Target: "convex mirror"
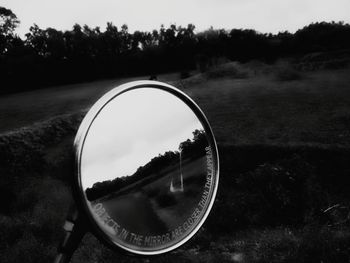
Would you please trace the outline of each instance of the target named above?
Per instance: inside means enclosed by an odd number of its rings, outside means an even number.
[[[76,158],[76,190],[78,202],[94,233],[101,239],[114,247],[123,249],[136,254],[151,255],[163,253],[176,248],[191,238],[199,229],[204,222],[213,204],[218,186],[219,166],[217,146],[212,131],[206,118],[201,110],[187,95],[170,85],[155,81],[136,81],[117,87],[105,95],[92,107],[83,120],[76,136],[74,145]]]

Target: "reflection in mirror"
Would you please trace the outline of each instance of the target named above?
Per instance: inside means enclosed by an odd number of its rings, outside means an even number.
[[[104,106],[93,121],[86,135],[80,156],[80,178],[87,206],[100,230],[115,244],[135,253],[150,253],[168,249],[182,241],[199,226],[207,211],[215,186],[215,169],[216,163],[206,131],[198,117],[189,106],[176,96],[165,90],[153,88],[136,88],[120,94]]]

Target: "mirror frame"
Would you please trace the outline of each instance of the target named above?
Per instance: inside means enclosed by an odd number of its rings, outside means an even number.
[[[75,171],[73,181],[73,195],[76,201],[78,209],[82,216],[87,218],[89,230],[101,241],[113,249],[120,249],[138,255],[156,255],[168,252],[179,247],[188,241],[198,231],[205,221],[211,210],[216,196],[219,180],[219,158],[217,145],[212,130],[206,117],[202,111],[192,99],[180,90],[168,84],[156,81],[146,80],[135,81],[124,84],[117,87],[108,92],[104,95],[93,105],[85,116],[76,134],[74,142],[74,155],[75,159],[74,168]],[[106,105],[118,96],[128,91],[140,88],[156,88],[168,92],[177,97],[193,111],[204,128],[208,142],[211,147],[213,156],[213,180],[213,189],[210,202],[202,217],[194,228],[188,235],[183,237],[176,243],[169,247],[154,251],[143,251],[131,249],[111,240],[98,225],[91,214],[91,210],[89,209],[82,185],[81,176],[81,156],[86,137],[93,122]]]

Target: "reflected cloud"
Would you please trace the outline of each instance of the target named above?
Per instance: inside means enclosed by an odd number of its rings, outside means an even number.
[[[195,115],[188,106],[179,99],[166,91],[150,88],[141,88],[143,89],[132,90],[120,95],[108,104],[100,113],[91,126],[86,139],[82,155],[81,170],[83,175],[82,182],[85,188],[91,187],[96,181],[97,176],[99,181],[111,180],[120,177],[133,174],[137,168],[143,165],[159,154],[168,151],[177,151],[180,142],[192,137],[192,131],[203,128]]]

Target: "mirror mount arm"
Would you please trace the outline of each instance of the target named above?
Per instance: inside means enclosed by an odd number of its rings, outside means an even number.
[[[87,226],[86,222],[76,208],[71,207],[66,220],[64,224],[63,229],[65,230],[65,234],[61,243],[59,246],[56,257],[54,263],[66,263],[70,262],[70,260],[74,252],[77,248],[82,239],[87,231]]]

